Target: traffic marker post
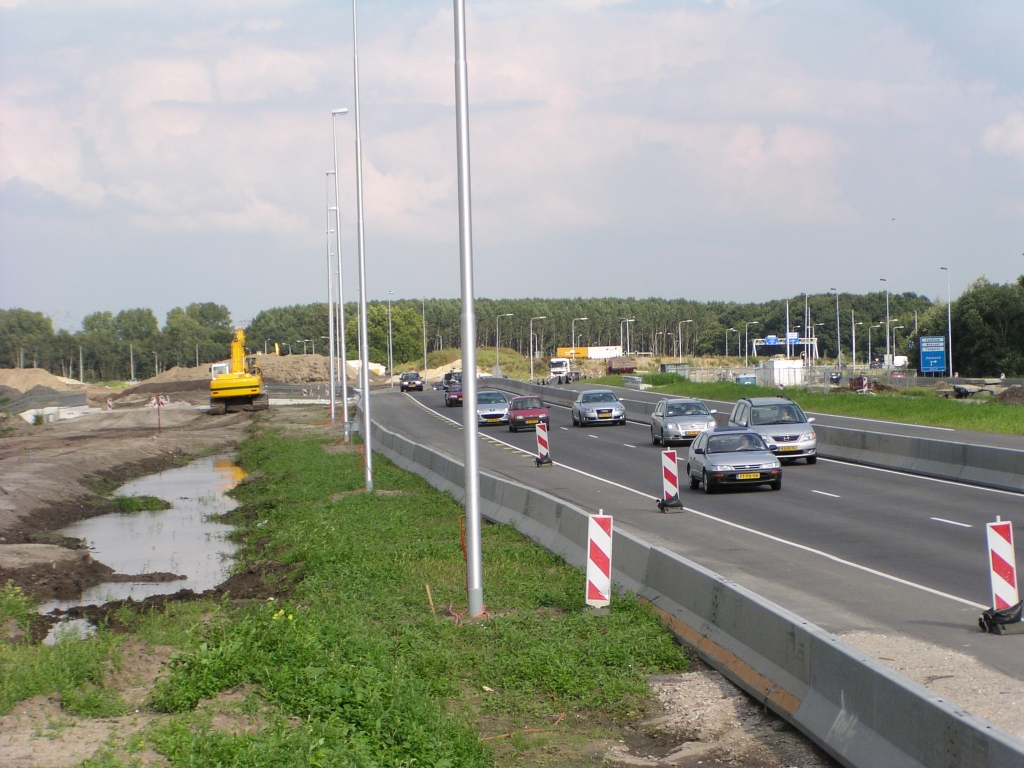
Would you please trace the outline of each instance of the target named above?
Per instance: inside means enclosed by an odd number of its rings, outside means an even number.
[[[604,510],[600,510],[598,515],[590,515],[588,533],[588,552],[586,582],[586,604],[592,608],[598,609],[605,608],[610,604],[611,592],[612,525],[614,518],[602,514]]]
[[[535,459],[535,463],[537,467],[548,466],[552,466],[553,464],[550,454],[550,450],[548,434],[548,425],[542,422],[536,425],[537,455]]]
[[[667,450],[662,452],[663,495],[658,502],[659,511],[664,512],[670,508],[682,509],[682,504],[679,492],[679,479],[676,450]]]
[[[997,518],[996,522],[986,524],[986,532],[993,608],[985,612],[979,622],[983,629],[998,634],[1024,634],[1024,624],[1021,620],[1021,608],[1019,595],[1013,538],[1012,523]]]

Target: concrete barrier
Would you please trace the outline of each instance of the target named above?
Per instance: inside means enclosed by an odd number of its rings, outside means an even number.
[[[621,588],[630,589],[653,606],[680,640],[742,689],[794,725],[844,765],[859,768],[1018,768],[1024,764],[1024,743],[941,698],[813,624],[688,559],[648,543],[616,527],[613,536],[613,581]],[[588,513],[566,501],[487,473],[480,473],[481,514],[491,521],[511,524],[529,538],[578,567],[585,565]],[[462,462],[373,424],[376,448],[399,466],[422,476],[432,485],[464,501],[464,475]]]
[[[972,445],[937,439],[904,436],[814,424],[818,438],[818,454],[823,457],[954,481],[1024,493],[1024,451],[1008,448]],[[495,386],[515,393],[539,395],[549,402],[569,407],[577,394],[555,386],[532,385],[527,383],[502,379]],[[624,398],[628,420],[648,425],[656,403]]]

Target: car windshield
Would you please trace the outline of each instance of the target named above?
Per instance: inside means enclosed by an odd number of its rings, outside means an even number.
[[[406,373],[401,376],[402,380],[417,380],[420,376],[416,373]]]
[[[617,402],[617,399],[614,393],[610,392],[593,392],[583,394],[582,399],[582,403],[602,403],[606,402],[611,403]]]
[[[807,420],[796,404],[773,404],[775,405],[756,406],[752,408],[750,423],[757,426],[803,423]]]
[[[508,403],[506,399],[500,392],[485,392],[487,391],[478,393],[477,402],[480,404],[503,404]]]
[[[765,450],[764,444],[758,435],[750,433],[744,434],[727,434],[711,436],[708,441],[707,453],[723,453],[747,451],[761,451]]]
[[[709,415],[707,408],[701,403],[668,403],[666,407],[666,416],[686,416]]]
[[[540,409],[544,407],[540,398],[534,398],[520,398],[513,401],[513,408],[518,410],[535,409]]]

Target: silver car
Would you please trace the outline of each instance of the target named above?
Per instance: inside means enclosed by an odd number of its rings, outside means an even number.
[[[503,393],[497,390],[484,389],[477,392],[477,416],[479,425],[494,424],[508,424],[509,416],[509,401]]]
[[[654,445],[678,443],[689,444],[703,431],[715,428],[716,422],[714,416],[715,410],[708,410],[701,401],[690,398],[673,398],[660,400],[651,416],[651,440]]]
[[[608,423],[624,425],[626,421],[625,407],[612,390],[590,390],[581,393],[574,402],[571,409],[573,425],[581,427],[587,424]]]
[[[695,490],[703,485],[706,493],[713,493],[720,487],[768,484],[772,490],[780,490],[782,483],[781,463],[776,456],[777,446],[768,446],[759,434],[751,430],[732,427],[726,427],[716,430],[703,432],[690,446],[686,467],[690,488]]]
[[[816,434],[813,427],[814,417],[808,418],[795,402],[783,396],[741,398],[735,405],[729,420],[730,425],[751,429],[762,435],[769,444],[778,446],[778,456],[783,459],[806,458],[808,464],[814,464],[817,460],[816,449],[817,445]]]

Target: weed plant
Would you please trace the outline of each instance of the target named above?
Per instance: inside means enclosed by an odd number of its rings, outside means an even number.
[[[177,764],[279,764],[251,755],[288,755],[280,764],[296,764],[300,754],[310,764],[471,766],[492,764],[478,730],[520,723],[543,727],[561,713],[601,722],[642,712],[648,695],[646,674],[685,669],[685,656],[650,610],[629,595],[616,599],[607,617],[583,613],[584,575],[504,526],[485,526],[482,535],[486,595],[491,617],[477,621],[453,616],[465,611],[465,566],[458,533],[463,509],[452,499],[379,457],[375,463],[377,488],[401,493],[384,497],[357,493],[363,481],[358,455],[325,454],[318,439],[295,440],[264,433],[241,446],[240,464],[257,479],[236,488],[242,536],[256,539],[279,560],[296,565],[293,600],[252,607],[231,621],[202,625],[172,662],[170,674],[159,684],[152,701],[158,709],[179,715],[153,734],[154,744]],[[200,701],[242,683],[255,685],[269,704],[302,727],[271,727],[254,734],[228,735],[181,725]],[[431,612],[424,585],[429,584],[437,613]]]
[[[165,510],[171,508],[171,504],[164,500],[154,496],[148,495],[140,495],[136,496],[116,496],[112,499],[124,513],[135,513],[145,511],[154,511]]]

